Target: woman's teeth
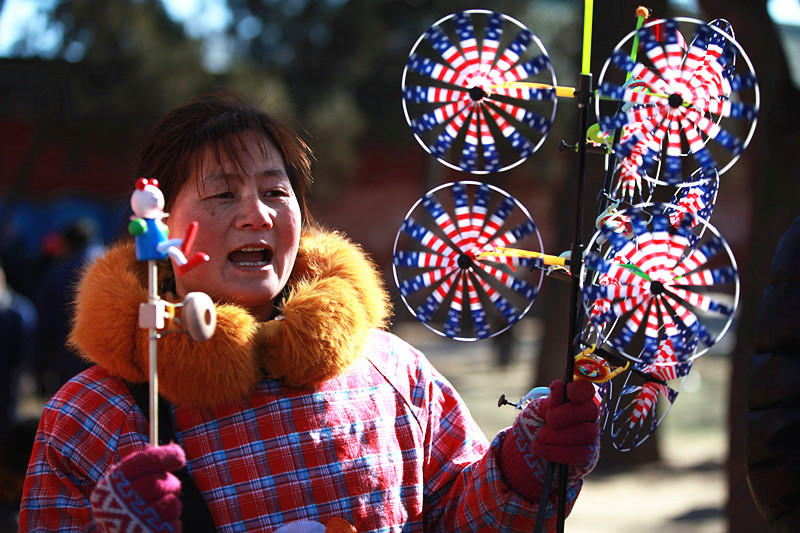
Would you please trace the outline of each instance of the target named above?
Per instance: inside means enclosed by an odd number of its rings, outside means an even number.
[[[265,248],[259,248],[245,247],[230,253],[228,257],[231,262],[241,266],[251,266],[258,267],[267,265],[270,262],[272,254],[270,250]]]

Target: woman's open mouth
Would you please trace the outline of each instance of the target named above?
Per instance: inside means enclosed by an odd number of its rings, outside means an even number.
[[[233,251],[228,256],[228,260],[238,266],[251,267],[262,267],[267,265],[271,262],[273,255],[273,251],[267,248],[253,247],[246,247]]]

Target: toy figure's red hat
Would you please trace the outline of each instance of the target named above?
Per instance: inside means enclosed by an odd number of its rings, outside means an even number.
[[[139,178],[135,185],[136,189],[140,190],[144,190],[147,185],[152,185],[158,188],[158,181],[155,179]]]

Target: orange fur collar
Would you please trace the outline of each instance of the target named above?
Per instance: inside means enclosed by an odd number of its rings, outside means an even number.
[[[247,395],[261,378],[264,371],[270,376],[283,379],[288,386],[312,388],[341,373],[362,354],[370,328],[386,328],[391,309],[379,272],[358,246],[338,233],[307,229],[301,237],[300,248],[279,319],[261,323],[240,306],[225,304],[216,305],[217,325],[213,338],[203,342],[194,342],[184,333],[165,333],[158,341],[159,388],[162,395],[177,405],[210,407],[235,401]],[[103,257],[87,267],[78,288],[69,343],[82,357],[105,368],[114,375],[130,382],[146,382],[148,378],[148,331],[138,327],[138,306],[147,300],[146,263],[136,260],[132,240],[109,248]],[[174,302],[174,294],[161,296]]]

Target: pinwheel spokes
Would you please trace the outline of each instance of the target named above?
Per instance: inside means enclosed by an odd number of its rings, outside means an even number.
[[[631,361],[659,365],[658,353],[665,341],[669,340],[679,363],[690,361],[706,352],[728,330],[738,301],[739,285],[735,261],[728,245],[708,222],[677,206],[669,204],[643,204],[625,210],[622,214],[630,224],[631,231],[627,236],[612,225],[605,225],[595,234],[585,255],[582,293],[587,312],[587,321],[603,336],[603,342]],[[605,242],[603,252],[594,247],[601,237]],[[671,223],[671,219],[680,221],[676,226]]]
[[[699,168],[706,172],[724,173],[737,159],[754,134],[759,103],[759,94],[755,75],[749,59],[734,38],[720,28],[721,23],[708,24],[690,19],[679,18],[656,20],[633,32],[618,45],[604,66],[599,79],[596,106],[600,128],[609,131],[629,128],[636,129],[614,147],[615,155],[629,167],[642,169],[637,174],[648,180],[648,170],[661,163],[662,175],[649,178],[656,184],[681,185]],[[635,62],[625,51],[636,36],[642,44],[645,53]],[[620,79],[629,76],[645,87],[646,91],[630,87]],[[623,104],[622,109],[609,112],[604,102],[609,100]],[[693,37],[688,46],[682,36],[694,26]],[[692,155],[694,165],[685,166],[686,154]]]
[[[477,174],[501,171],[518,165],[539,148],[549,131],[555,113],[556,87],[555,75],[549,57],[538,38],[518,21],[499,13],[483,10],[469,10],[450,15],[433,24],[413,46],[404,70],[402,82],[403,107],[406,118],[418,142],[432,155],[449,167]]]
[[[394,249],[393,272],[402,299],[412,314],[430,329],[445,336],[461,340],[481,339],[497,335],[518,321],[532,305],[542,281],[541,239],[537,228],[526,209],[515,199],[503,191],[486,183],[463,181],[443,185],[428,192],[411,208],[396,237]]]

